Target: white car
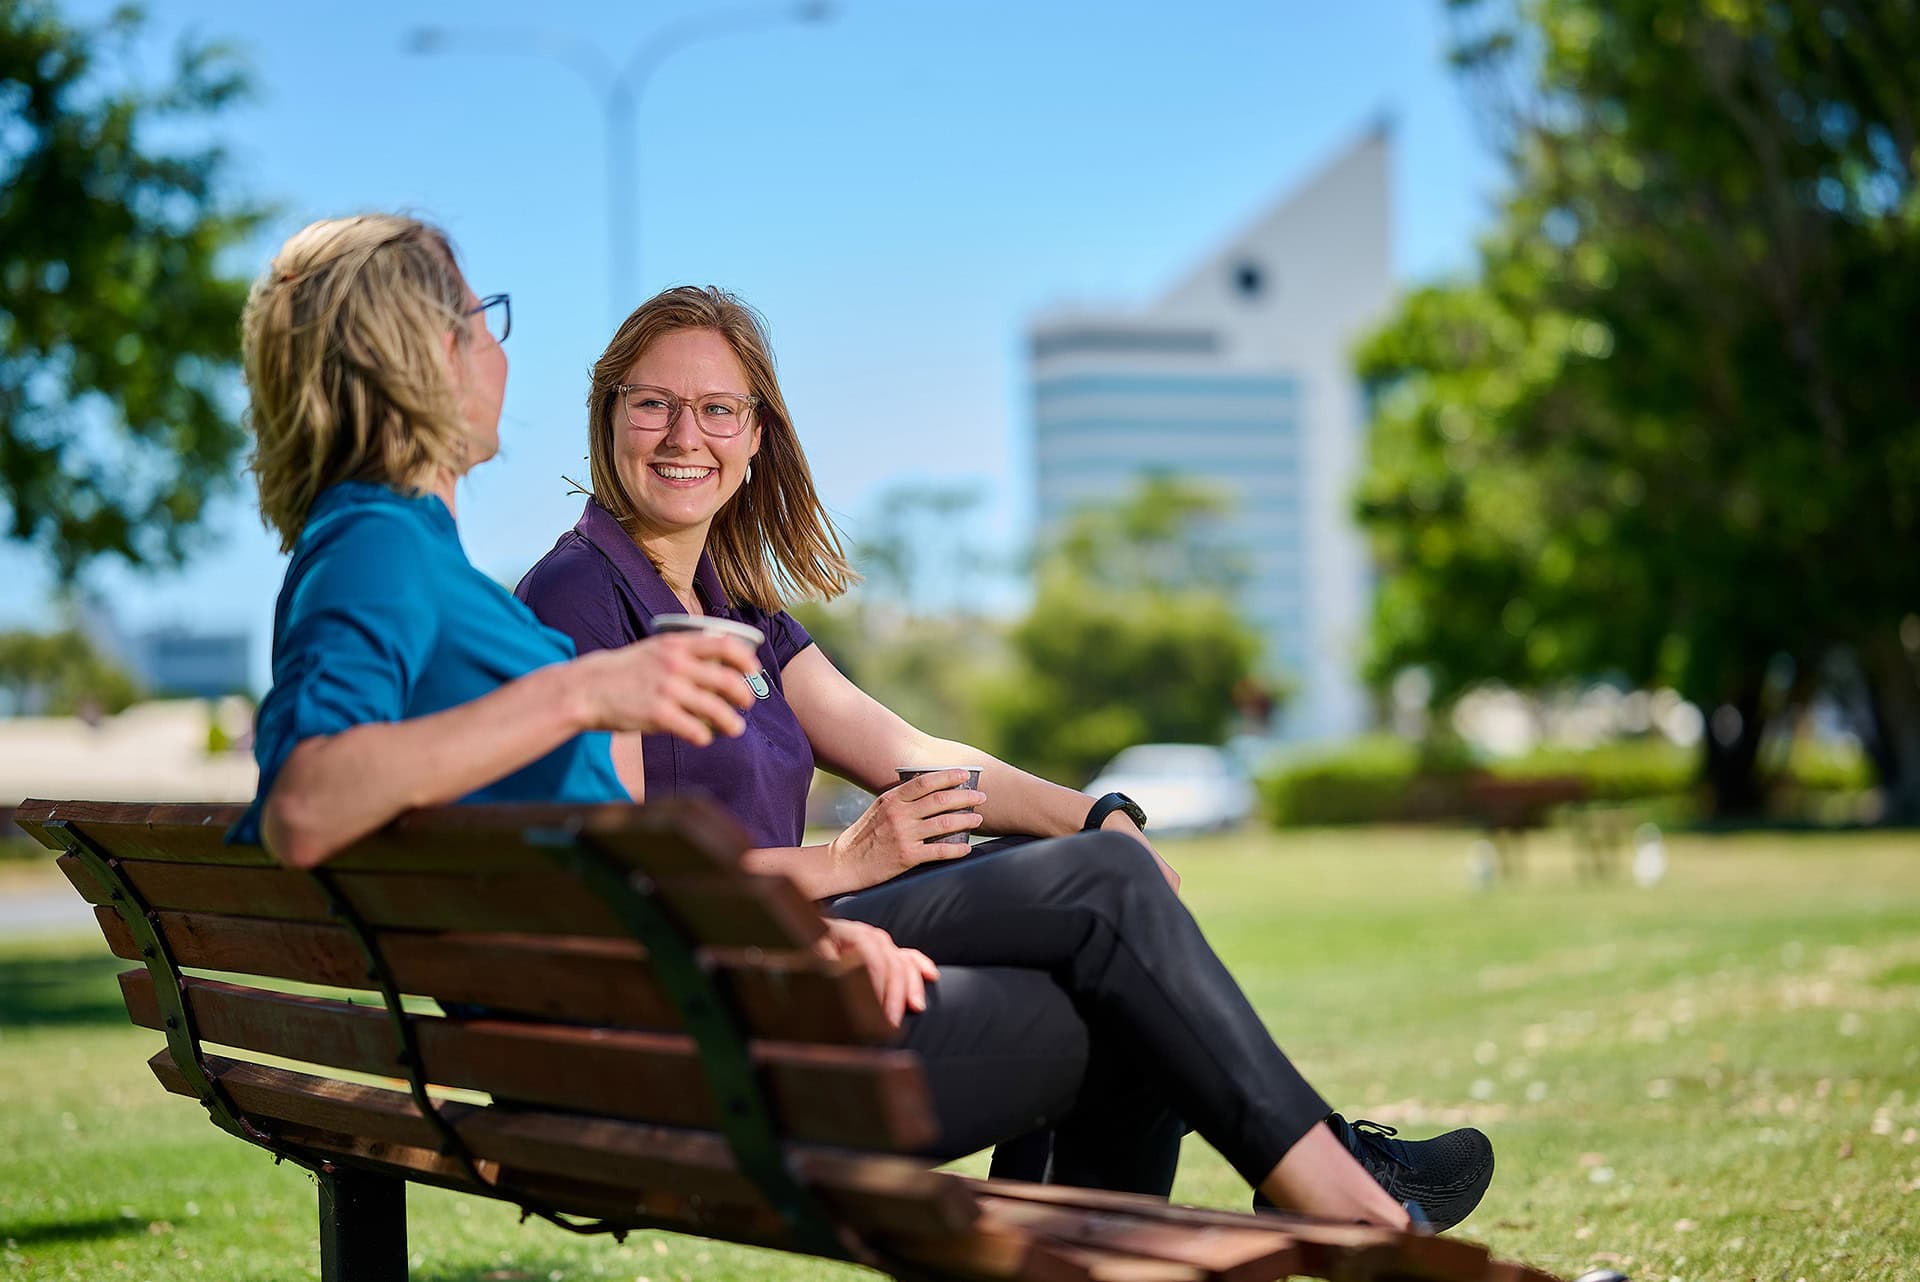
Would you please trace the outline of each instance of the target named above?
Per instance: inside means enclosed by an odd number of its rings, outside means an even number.
[[[1124,793],[1140,805],[1148,817],[1148,831],[1153,834],[1228,829],[1244,821],[1255,809],[1255,795],[1252,783],[1235,759],[1220,747],[1193,744],[1150,744],[1133,746],[1119,753],[1084,790],[1095,798],[1110,792]]]

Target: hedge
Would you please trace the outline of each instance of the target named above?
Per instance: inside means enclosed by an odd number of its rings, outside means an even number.
[[[1477,773],[1503,778],[1563,777],[1581,779],[1595,801],[1644,803],[1676,818],[1694,809],[1700,753],[1656,738],[1622,740],[1590,748],[1544,747],[1522,757],[1477,764],[1461,745],[1422,745],[1383,734],[1354,739],[1327,751],[1283,763],[1259,777],[1258,784],[1265,815],[1276,827],[1469,819],[1474,815],[1467,788]],[[1782,797],[1801,810],[1821,799],[1860,793],[1872,786],[1871,766],[1858,750],[1838,745],[1797,742],[1778,781]]]

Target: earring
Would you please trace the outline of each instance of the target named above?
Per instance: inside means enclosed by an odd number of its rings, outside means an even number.
[[[753,467],[752,462],[750,459],[746,468],[743,484],[751,484],[753,473]]]

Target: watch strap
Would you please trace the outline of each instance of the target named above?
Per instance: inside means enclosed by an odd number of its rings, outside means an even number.
[[[1125,812],[1143,831],[1146,826],[1146,816],[1140,806],[1124,794],[1112,791],[1094,801],[1082,829],[1090,831],[1099,829],[1110,815],[1117,811]]]

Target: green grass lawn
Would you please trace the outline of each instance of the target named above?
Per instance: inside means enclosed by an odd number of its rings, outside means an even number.
[[[1468,888],[1462,833],[1357,830],[1241,837],[1169,846],[1196,914],[1285,1047],[1336,1106],[1422,1133],[1470,1121],[1493,1135],[1500,1167],[1486,1202],[1458,1233],[1567,1276],[1606,1263],[1646,1280],[1920,1279],[1920,839],[1907,835],[1683,837],[1671,842],[1672,870],[1657,889],[1577,883],[1552,838],[1538,840],[1527,881],[1480,892]],[[39,936],[0,941],[0,1278],[277,1280],[318,1275],[310,1180],[216,1131],[190,1102],[164,1094],[142,1065],[159,1040],[126,1025],[112,976],[118,966],[96,938]],[[663,1235],[581,1240],[476,1199],[411,1192],[414,1277],[467,1282],[855,1278],[857,1270]],[[1242,1207],[1246,1192],[1207,1144],[1190,1138],[1176,1198]]]

